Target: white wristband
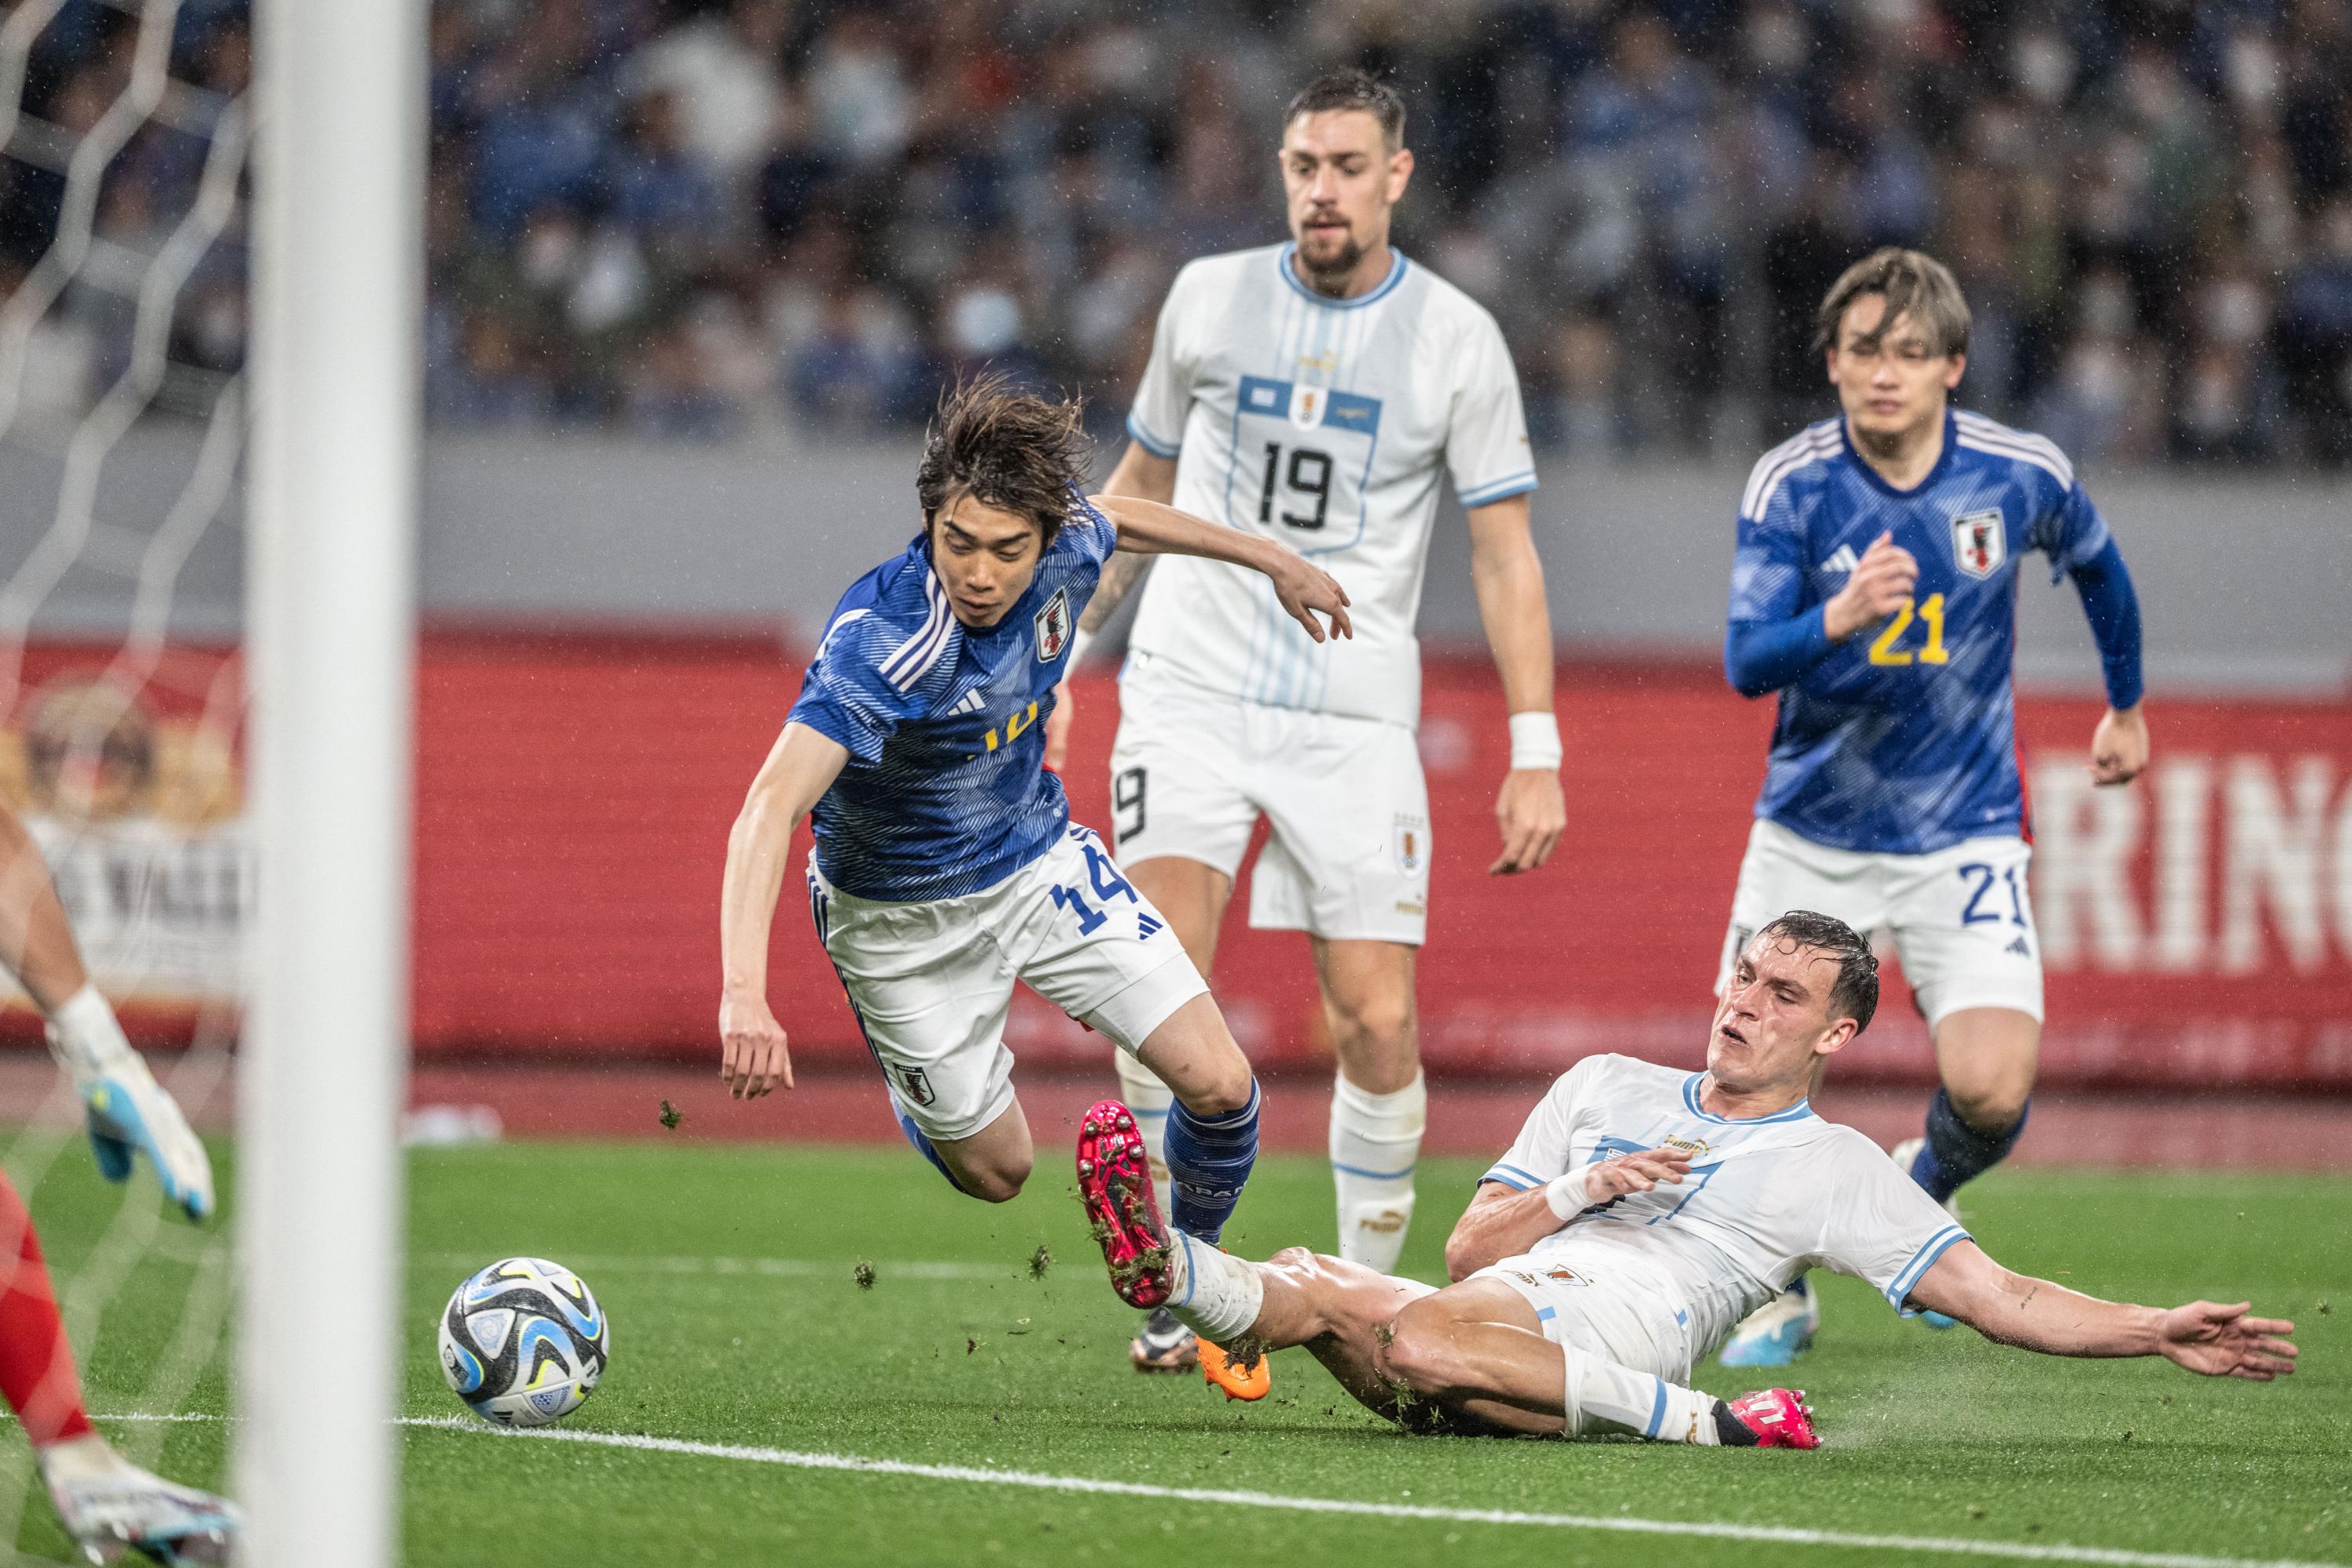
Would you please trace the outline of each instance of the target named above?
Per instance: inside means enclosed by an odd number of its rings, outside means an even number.
[[[1067,661],[1065,667],[1065,676],[1076,672],[1097,635],[1081,626],[1074,632]]]
[[[1556,1216],[1564,1222],[1570,1219],[1591,1205],[1585,1171],[1578,1170],[1552,1179],[1544,1188],[1547,1203]]]
[[[1558,771],[1563,760],[1563,748],[1556,718],[1549,710],[1514,712],[1508,719],[1511,745],[1510,769]]]

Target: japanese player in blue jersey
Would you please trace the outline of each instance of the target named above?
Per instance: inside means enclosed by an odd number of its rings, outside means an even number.
[[[816,846],[807,868],[812,913],[909,1140],[962,1193],[993,1202],[1017,1194],[1032,1166],[1032,1136],[1012,1086],[1003,1027],[1016,979],[1150,1064],[1177,1092],[1169,1147],[1175,1213],[1216,1231],[1230,1214],[1255,1156],[1259,1095],[1251,1070],[1181,947],[1090,829],[1071,824],[1059,778],[1043,769],[1043,720],[1067,660],[1075,623],[1112,550],[1203,554],[1264,573],[1286,612],[1317,637],[1349,634],[1346,595],[1330,576],[1283,546],[1147,501],[1083,496],[1086,453],[1076,405],[1048,403],[985,380],[955,392],[934,423],[917,482],[923,530],[903,552],[853,584],[828,621],[791,713],[730,833],[722,898],[722,1077],[740,1099],[792,1085],[786,1033],[769,1005],[766,955],[791,837],[803,816],[813,816]]]
[[[2029,552],[2075,584],[2101,654],[2109,707],[2092,737],[2090,770],[2097,784],[2126,783],[2147,763],[2137,602],[2117,545],[2063,454],[2049,441],[1948,405],[1966,368],[1969,310],[1951,272],[1923,253],[1886,247],[1848,268],[1822,301],[1816,341],[1843,410],[1766,454],[1754,469],[1740,504],[1726,649],[1727,673],[1743,696],[1779,693],[1778,718],[1726,942],[1725,973],[1754,931],[1791,907],[1822,910],[1863,931],[1888,930],[1933,1037],[1940,1079],[1922,1136],[1897,1146],[1894,1157],[1939,1202],[2008,1154],[2025,1125],[2042,1018],[2042,968],[2028,890],[2030,825],[2014,732],[2012,680],[2016,600]],[[1811,1340],[1818,1311],[1801,1280],[1744,1323],[1722,1352],[1731,1364],[1781,1364]]]

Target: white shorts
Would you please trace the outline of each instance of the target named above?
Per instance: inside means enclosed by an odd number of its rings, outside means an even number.
[[[1055,1005],[1132,1054],[1176,1009],[1208,989],[1163,919],[1118,873],[1108,850],[1093,830],[1075,825],[1045,854],[987,889],[963,897],[917,903],[861,899],[831,887],[810,860],[808,873],[815,924],[895,1101],[928,1136],[944,1141],[966,1138],[992,1122],[1012,1102],[1012,1054],[1002,1038],[1015,981],[1024,981]]]
[[[1303,930],[1328,940],[1376,940],[1419,945],[1425,940],[1432,845],[1427,792],[1414,733],[1402,724],[1249,703],[1146,673],[1131,663],[1121,687],[1122,715],[1111,757],[1115,837],[1122,866],[1168,855],[1190,859],[1237,877],[1259,816],[1267,817],[1272,832],[1251,877],[1250,924],[1258,929]]]
[[[2043,980],[2027,881],[2032,846],[2016,837],[1978,838],[1925,855],[1874,854],[1828,848],[1766,819],[1753,825],[1739,874],[1717,982],[1719,994],[1739,952],[1760,927],[1790,910],[1810,910],[1834,916],[1864,933],[1890,931],[1905,975],[1931,1029],[1952,1012],[1989,1006],[2043,1016]]]
[[[1523,1297],[1534,1310],[1547,1339],[1680,1385],[1688,1384],[1695,1359],[1688,1311],[1674,1307],[1654,1279],[1646,1273],[1613,1275],[1594,1268],[1584,1259],[1530,1253],[1507,1258],[1475,1272],[1471,1279],[1497,1279]]]

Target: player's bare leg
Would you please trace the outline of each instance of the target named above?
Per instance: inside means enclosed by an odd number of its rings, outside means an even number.
[[[1412,1429],[1503,1435],[1578,1434],[1618,1428],[1656,1440],[1707,1446],[1818,1447],[1801,1390],[1767,1389],[1729,1403],[1628,1367],[1572,1344],[1555,1344],[1544,1336],[1537,1312],[1522,1295],[1499,1280],[1475,1279],[1411,1301],[1375,1331],[1374,1369],[1386,1383],[1375,1409]]]
[[[1003,1203],[1018,1195],[1034,1166],[1034,1141],[1022,1107],[1017,1098],[982,1131],[960,1140],[928,1140],[955,1184],[967,1194],[992,1203]]]
[[[1177,1233],[1165,1242],[1167,1297],[1206,1342],[1223,1344],[1238,1362],[1260,1359],[1276,1350],[1305,1345],[1360,1404],[1413,1430],[1506,1435],[1555,1434],[1605,1420],[1661,1439],[1714,1445],[1814,1447],[1801,1394],[1769,1390],[1728,1405],[1546,1340],[1534,1308],[1500,1281],[1475,1279],[1440,1290],[1303,1248],[1287,1248],[1265,1263],[1253,1263],[1192,1243]],[[1081,1140],[1081,1185],[1087,1184],[1088,1161],[1103,1145]],[[1122,1276],[1118,1243],[1105,1242],[1116,1283]]]
[[[1175,1100],[1165,1121],[1164,1152],[1171,1197],[1168,1212],[1175,1226],[1211,1247],[1216,1244],[1256,1156],[1260,1102],[1255,1077],[1210,995],[1193,997],[1150,1034],[1137,1054],[1171,1090]],[[1194,1347],[1204,1375],[1234,1398],[1261,1399],[1271,1386],[1264,1367],[1234,1373],[1211,1347]]]
[[[1232,879],[1212,866],[1182,857],[1160,856],[1121,868],[1121,873],[1167,921],[1201,976],[1211,980],[1222,921],[1232,892]],[[1137,1117],[1149,1150],[1162,1211],[1171,1205],[1164,1151],[1166,1118],[1175,1099],[1170,1088],[1144,1064],[1122,1052],[1115,1054],[1122,1100]]]
[[[1399,942],[1315,939],[1312,947],[1326,1020],[1339,1063],[1328,1132],[1340,1255],[1385,1275],[1396,1268],[1414,1208],[1413,1173],[1426,1125],[1427,1096],[1419,1061],[1414,947]]]
[[[1203,978],[1212,975],[1221,923],[1232,889],[1232,879],[1212,866],[1182,857],[1160,856],[1121,868],[1123,874],[1161,914]],[[1126,1052],[1114,1052],[1121,1099],[1133,1113],[1144,1138],[1159,1205],[1164,1215],[1172,1202],[1165,1157],[1166,1121],[1175,1100],[1171,1090],[1147,1067]],[[1190,1372],[1199,1361],[1194,1335],[1164,1309],[1154,1309],[1148,1315],[1130,1345],[1130,1360],[1139,1372]]]
[[[1968,1127],[1990,1141],[2009,1137],[2022,1126],[2037,1069],[2041,1023],[2030,1014],[2011,1008],[1979,1007],[1960,1010],[1945,1016],[1935,1028],[1934,1040],[1939,1075],[1952,1107]]]

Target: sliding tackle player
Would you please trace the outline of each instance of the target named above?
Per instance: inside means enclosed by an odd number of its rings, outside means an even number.
[[[2265,1382],[2294,1369],[2293,1323],[2249,1316],[2250,1303],[2194,1302],[2168,1310],[2105,1301],[2001,1268],[1908,1173],[1861,1133],[1816,1116],[1808,1100],[1826,1061],[1866,1027],[1877,1002],[1876,962],[1865,939],[1832,917],[1796,910],[1765,925],[1742,950],[1716,1012],[1705,1073],[1687,1073],[1615,1055],[1587,1058],[1555,1082],[1456,1226],[1446,1249],[1451,1285],[1442,1290],[1296,1247],[1264,1264],[1240,1260],[1158,1220],[1141,1144],[1117,1102],[1097,1105],[1082,1124],[1076,1169],[1119,1295],[1135,1306],[1165,1302],[1202,1338],[1240,1357],[1305,1344],[1363,1405],[1415,1430],[1531,1436],[1627,1431],[1664,1442],[1812,1448],[1820,1444],[1802,1390],[1770,1389],[1727,1402],[1688,1386],[1691,1370],[1746,1314],[1814,1265],[1867,1279],[1898,1311],[1940,1310],[2000,1342],[2052,1354],[2088,1357],[2160,1355],[2192,1372]]]

